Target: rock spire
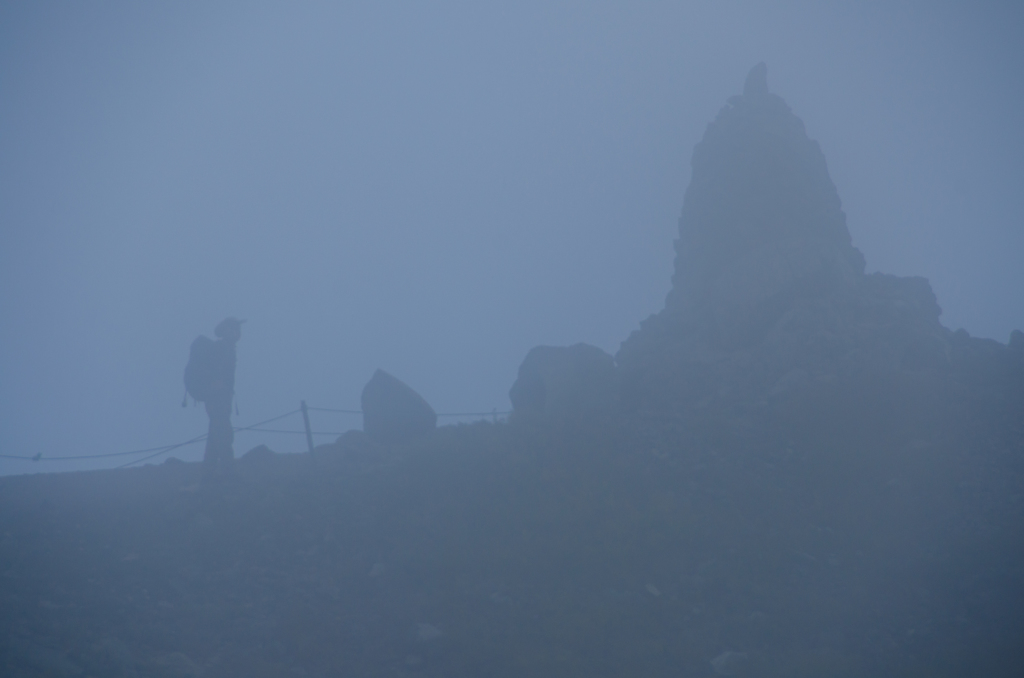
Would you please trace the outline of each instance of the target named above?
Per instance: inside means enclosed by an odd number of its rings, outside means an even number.
[[[742,95],[731,97],[693,150],[691,182],[686,192],[679,225],[674,274],[664,310],[643,322],[640,329],[624,342],[617,356],[624,392],[628,399],[659,403],[706,399],[710,395],[752,401],[791,386],[826,381],[841,373],[937,368],[949,363],[951,333],[939,324],[940,309],[926,279],[864,274],[865,258],[852,244],[841,203],[820,148],[781,97],[768,91],[766,66],[761,62],[748,73]]]
[[[853,247],[839,198],[818,144],[808,138],[803,125],[781,98],[768,92],[766,66],[760,62],[747,77],[743,96],[731,97],[694,150],[692,178],[682,209],[672,292],[668,301],[669,308],[691,307],[694,311],[742,320],[736,327],[717,327],[726,343],[739,344],[755,340],[792,297],[823,294],[851,286],[864,271],[863,255]]]

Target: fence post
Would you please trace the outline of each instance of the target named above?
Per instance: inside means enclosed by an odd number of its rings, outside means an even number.
[[[314,446],[310,423],[306,401],[302,399],[301,404],[301,409],[303,417],[308,448],[311,458],[314,450]]]

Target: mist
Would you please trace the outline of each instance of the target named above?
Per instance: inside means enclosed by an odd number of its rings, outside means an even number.
[[[413,386],[440,413],[508,411],[508,391],[529,348],[585,341],[613,354],[644,318],[662,308],[672,275],[673,247],[694,144],[753,63],[768,62],[772,90],[785,97],[823,149],[854,240],[870,270],[929,278],[948,326],[1005,343],[1012,329],[1024,327],[1024,229],[1021,11],[1014,3],[862,5],[702,2],[681,4],[523,3],[502,7],[455,3],[377,5],[209,3],[5,4],[0,18],[0,452],[44,460],[0,459],[0,474],[112,467],[113,461],[46,462],[45,457],[102,454],[176,443],[206,430],[203,408],[181,408],[182,374],[191,340],[229,315],[248,319],[238,346],[237,426],[309,405],[357,410],[361,388],[379,367]],[[264,442],[283,453],[305,449],[303,437],[260,434],[236,439],[237,453]],[[334,433],[361,426],[358,415],[316,413],[313,428]],[[172,453],[191,462],[202,455],[195,445]]]
[[[654,3],[650,4],[334,4],[209,3],[6,4],[0,11],[0,675],[176,678],[278,676],[588,676],[1017,676],[1024,644],[1024,266],[1022,11],[1012,5]]]

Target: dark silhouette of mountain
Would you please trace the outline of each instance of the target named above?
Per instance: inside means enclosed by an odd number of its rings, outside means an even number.
[[[7,676],[854,676],[1017,676],[1024,644],[1024,337],[1016,331],[1008,345],[947,330],[927,280],[865,273],[821,152],[781,98],[768,90],[766,67],[758,64],[697,145],[680,225],[675,276],[664,308],[624,342],[616,360],[589,346],[534,349],[520,371],[511,421],[424,429],[397,442],[352,432],[310,454],[277,455],[262,445],[237,462],[232,479],[203,484],[200,466],[176,461],[137,469],[0,478],[0,674]]]

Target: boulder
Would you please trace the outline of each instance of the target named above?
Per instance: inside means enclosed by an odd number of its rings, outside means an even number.
[[[407,385],[385,371],[378,369],[362,391],[361,400],[363,415],[363,429],[367,436],[377,442],[388,444],[407,441],[422,436],[436,429],[437,416],[434,410],[423,397]]]
[[[515,413],[559,416],[579,414],[613,407],[617,399],[616,370],[613,357],[592,345],[581,343],[568,347],[539,346],[530,350],[519,369],[518,376],[509,393]]]
[[[261,444],[249,450],[249,451],[242,455],[241,460],[248,462],[265,462],[274,458],[275,452],[265,445]]]

